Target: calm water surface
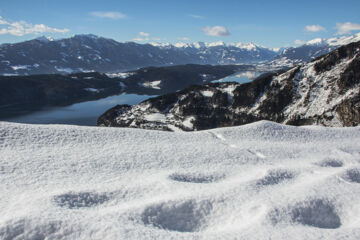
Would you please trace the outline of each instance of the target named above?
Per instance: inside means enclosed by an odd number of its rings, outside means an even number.
[[[95,126],[97,121],[98,117],[110,108],[118,104],[127,104],[131,105],[140,103],[142,101],[154,96],[131,94],[122,94],[120,95],[112,96],[98,100],[79,103],[64,107],[57,107],[53,108],[45,109],[25,115],[12,118],[5,120],[6,121],[22,123],[41,124],[67,124],[76,125],[91,126]]]

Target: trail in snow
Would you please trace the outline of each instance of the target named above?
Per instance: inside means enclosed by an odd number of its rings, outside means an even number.
[[[222,143],[232,148],[239,148],[236,144],[228,143],[226,139],[223,135],[219,134],[220,133],[209,132],[210,134],[221,141],[222,141]],[[259,152],[255,152],[249,149],[247,149],[248,152],[254,155],[255,155],[260,158],[266,158],[266,156]]]

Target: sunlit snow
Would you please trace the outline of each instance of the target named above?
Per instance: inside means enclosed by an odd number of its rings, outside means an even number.
[[[182,132],[169,132],[134,129],[82,127],[58,125],[29,125],[0,122],[0,239],[270,239],[322,239],[360,239],[360,205],[358,200],[360,195],[360,128],[293,127],[263,121],[243,126],[188,133]]]

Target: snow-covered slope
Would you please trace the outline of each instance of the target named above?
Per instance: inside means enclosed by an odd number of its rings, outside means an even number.
[[[190,133],[177,133],[131,129],[83,127],[52,125],[26,125],[0,122],[0,239],[202,239],[266,239],[270,237],[276,239],[360,239],[360,202],[360,128],[292,127],[264,121],[243,126]]]
[[[326,40],[327,44],[331,45],[332,46],[339,46],[348,44],[353,42],[357,42],[360,41],[360,33],[359,33],[352,35],[348,36],[344,36],[336,38],[331,38]]]

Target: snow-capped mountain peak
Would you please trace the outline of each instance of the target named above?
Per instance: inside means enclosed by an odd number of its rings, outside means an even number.
[[[332,51],[341,46],[360,41],[360,33],[348,36],[337,37],[328,39],[318,38],[313,39],[300,46],[296,47],[290,47],[283,50],[275,59],[280,59],[285,58],[292,61],[299,61],[306,62],[310,61],[315,58],[328,53]]]
[[[51,37],[48,37],[42,36],[35,39],[36,40],[41,41],[42,42],[46,42],[53,41],[55,40]]]
[[[253,51],[257,49],[259,46],[253,43],[248,43],[244,44],[242,43],[238,43],[236,46],[240,48],[245,49],[249,51]]]
[[[174,44],[175,47],[180,48],[184,48],[193,47],[192,44],[188,43],[178,42]]]
[[[226,46],[226,45],[223,41],[220,41],[216,42],[206,43],[206,47],[210,47],[221,46]]]
[[[192,44],[194,45],[193,46],[198,49],[206,47],[205,43],[203,42],[196,42]]]
[[[309,45],[322,46],[327,45],[327,40],[322,38],[316,38],[314,39],[313,39],[307,42],[305,45]]]
[[[327,40],[327,43],[331,46],[337,46],[349,44],[349,43],[354,42],[360,41],[360,33],[358,33],[353,35],[347,36],[345,36],[337,38],[331,38]]]
[[[167,48],[172,46],[170,43],[166,42],[162,43],[164,42],[150,42],[149,44],[155,47],[163,48]]]

